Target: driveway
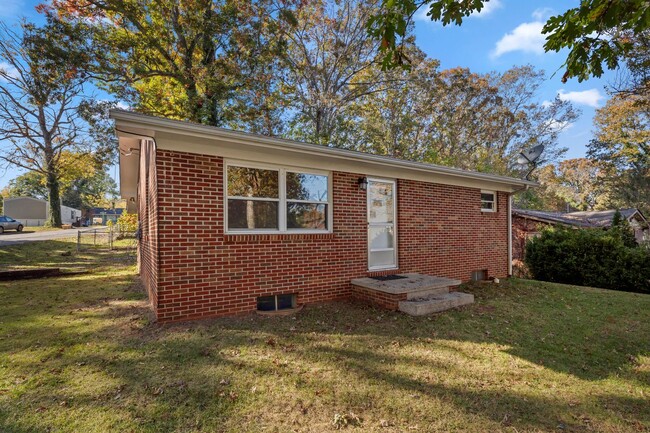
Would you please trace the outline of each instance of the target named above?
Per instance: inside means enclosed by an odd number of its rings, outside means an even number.
[[[86,228],[76,229],[59,230],[39,232],[27,233],[6,232],[0,235],[0,248],[12,245],[25,243],[76,237],[78,230],[83,232],[88,231],[92,231],[96,229],[103,229],[103,226],[95,226]],[[24,231],[28,232],[30,228],[26,227]]]

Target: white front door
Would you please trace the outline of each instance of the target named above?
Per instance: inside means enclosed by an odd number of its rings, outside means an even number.
[[[394,180],[373,179],[369,178],[367,189],[368,246],[368,252],[369,270],[393,269],[397,267],[396,217],[396,185]]]

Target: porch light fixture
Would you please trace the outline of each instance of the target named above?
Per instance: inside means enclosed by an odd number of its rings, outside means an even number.
[[[368,181],[366,177],[359,177],[357,181],[358,186],[360,190],[366,190],[368,185]]]

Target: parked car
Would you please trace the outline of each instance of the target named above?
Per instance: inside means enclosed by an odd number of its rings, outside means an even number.
[[[0,216],[0,235],[6,230],[15,230],[21,232],[24,227],[22,223],[10,217],[6,216]]]

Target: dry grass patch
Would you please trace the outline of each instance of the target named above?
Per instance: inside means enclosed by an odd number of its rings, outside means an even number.
[[[411,431],[586,431],[619,432],[650,431],[650,296],[515,280],[497,287],[489,285],[465,288],[477,296],[475,306],[430,317],[417,318],[346,303],[309,306],[293,317],[262,317],[255,315],[167,326],[152,324],[145,299],[135,283],[135,266],[118,253],[67,257],[72,264],[92,262],[92,273],[71,278],[0,283],[0,432],[94,432],[117,431],[152,432],[364,431],[398,432]],[[9,254],[34,256],[33,243],[11,248]],[[66,247],[55,243],[49,250]]]

